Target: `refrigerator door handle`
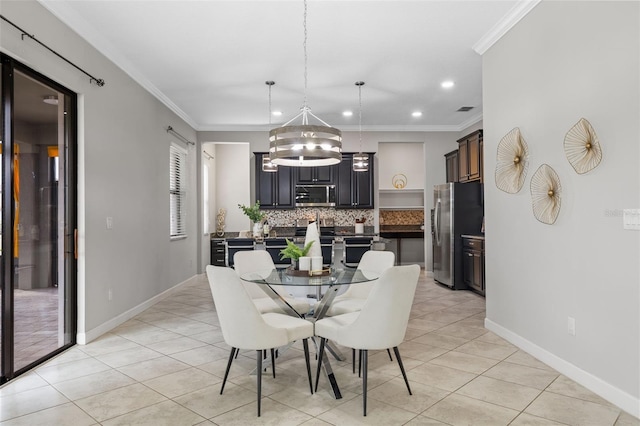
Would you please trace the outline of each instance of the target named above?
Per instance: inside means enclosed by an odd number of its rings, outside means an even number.
[[[441,201],[439,198],[436,203],[436,205],[434,213],[434,228],[435,228],[434,232],[436,239],[436,243],[439,247],[441,245],[440,234],[440,217]]]

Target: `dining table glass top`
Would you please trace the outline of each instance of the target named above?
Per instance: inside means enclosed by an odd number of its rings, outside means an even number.
[[[376,272],[363,270],[352,268],[341,268],[339,267],[326,270],[321,275],[317,273],[313,275],[305,274],[301,274],[298,270],[294,273],[287,268],[275,269],[251,272],[241,276],[241,279],[247,281],[259,284],[264,284],[290,286],[329,286],[354,284],[368,282],[378,279],[380,274]]]

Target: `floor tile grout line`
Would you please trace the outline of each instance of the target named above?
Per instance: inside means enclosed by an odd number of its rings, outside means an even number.
[[[569,426],[573,426],[572,425],[556,420],[547,419],[547,418],[531,414],[532,413],[525,413],[523,409],[516,417],[508,425],[512,425],[514,421],[516,421],[521,415],[525,414],[539,419],[552,421],[561,425]]]
[[[474,377],[456,388],[453,392],[445,389],[440,389],[447,394],[436,401],[419,414],[414,413],[413,420],[420,416],[430,417],[424,415],[425,412],[446,398],[454,394],[499,407],[513,410],[519,412],[516,416],[510,423],[523,414],[527,408],[528,408],[544,394],[552,394],[574,399],[619,410],[615,421],[622,416],[623,411],[613,405],[608,405],[579,397],[570,395],[566,395],[550,389],[550,387],[561,375],[557,371],[527,364],[510,361],[509,358],[522,351],[516,347],[505,342],[504,346],[496,342],[480,340],[485,336],[491,335],[489,331],[485,329],[483,325],[477,323],[482,323],[482,314],[486,319],[486,310],[475,311],[481,308],[473,305],[477,305],[481,299],[465,297],[456,303],[431,312],[425,312],[410,319],[420,319],[426,321],[433,321],[425,318],[423,318],[428,316],[435,317],[438,313],[443,314],[451,308],[452,315],[458,315],[456,311],[468,308],[475,312],[432,330],[427,330],[414,328],[414,333],[419,334],[415,337],[404,341],[403,343],[411,342],[421,337],[431,334],[443,337],[449,337],[466,341],[452,348],[443,348],[425,343],[415,342],[413,343],[435,347],[445,352],[426,361],[416,358],[406,357],[419,364],[407,371],[425,365],[431,365],[448,368],[466,373]],[[189,334],[184,334],[185,332],[177,332],[173,330],[180,328],[180,322],[187,324],[197,324],[205,326],[219,331],[219,324],[210,321],[206,322],[198,318],[192,318],[191,315],[198,315],[202,312],[210,312],[212,319],[216,317],[215,309],[211,306],[207,308],[183,302],[189,299],[195,294],[203,295],[206,293],[201,286],[201,282],[190,286],[181,292],[176,294],[180,300],[172,300],[170,296],[163,301],[167,301],[167,305],[174,304],[175,308],[157,309],[157,312],[163,312],[159,315],[165,314],[176,320],[176,326],[171,325],[172,329],[168,327],[167,323],[163,326],[159,326],[143,318],[134,317],[130,319],[137,321],[132,323],[133,327],[139,326],[141,335],[144,336],[144,327],[151,327],[176,334],[177,336],[167,339],[162,339],[158,341],[140,343],[140,341],[146,341],[147,339],[141,339],[133,340],[129,337],[135,338],[139,337],[132,334],[128,337],[114,332],[113,335],[131,342],[139,347],[143,347],[152,351],[158,354],[157,358],[173,359],[186,365],[185,369],[192,368],[210,374],[217,379],[220,379],[217,375],[206,370],[204,366],[210,363],[219,361],[224,358],[216,359],[215,357],[211,360],[201,364],[195,365],[180,360],[174,357],[178,354],[203,348],[216,350],[220,349],[224,351],[228,350],[223,341],[211,342],[190,337],[201,333],[191,333],[187,327],[186,329]],[[528,403],[524,409],[520,410],[515,409],[498,404],[458,393],[462,388],[480,377],[488,378],[492,380],[519,385],[534,389],[539,393]],[[486,376],[485,373],[501,363],[507,363],[517,368],[531,368],[549,373],[556,374],[556,377],[542,390],[518,383]],[[453,352],[496,362],[494,365],[479,373],[466,371],[447,365],[440,365],[431,361],[445,356]],[[129,385],[141,384],[150,390],[162,396],[166,400],[164,401],[152,404],[150,406],[156,405],[169,400],[187,409],[201,417],[203,416],[183,405],[174,400],[192,392],[171,398],[152,388],[144,382],[126,374],[118,369],[133,365],[137,363],[145,362],[151,360],[142,360],[135,363],[127,364],[115,368],[101,361],[98,357],[103,357],[108,354],[128,350],[124,349],[103,354],[91,355],[79,349],[88,359],[91,358],[103,364],[109,369],[104,371],[115,371],[129,378],[134,382]],[[164,354],[149,346],[158,343],[167,342],[183,338],[192,339],[204,343],[200,346],[169,354]],[[491,358],[482,354],[465,352],[458,348],[473,342],[483,343],[487,345],[488,351],[493,346],[497,347],[515,349],[510,354],[500,358]],[[437,304],[439,299],[442,302],[446,301],[447,305],[454,298],[454,294],[446,294],[442,293],[433,297],[429,297],[427,287],[434,283],[431,279],[421,276],[420,288],[420,302],[414,304],[413,308],[423,303],[427,303],[432,302]],[[483,331],[483,334],[473,337],[467,338],[463,338],[454,335],[440,334],[442,329],[454,325],[463,326],[467,328],[476,328]],[[388,374],[385,366],[381,364],[379,373],[384,380],[369,391],[379,388],[399,378],[399,374]],[[66,380],[53,384],[47,380],[37,372],[33,372],[45,383],[53,389],[62,394],[69,402],[73,403],[76,407],[80,408],[76,403],[77,400],[72,400],[68,398],[56,389],[56,384],[65,382]],[[244,383],[234,384],[245,390],[250,390],[255,391],[255,386],[249,386],[250,383],[245,380]],[[301,411],[294,407],[290,407],[312,418],[319,418],[323,413],[315,415],[308,414]],[[280,404],[289,405],[271,398],[276,393],[264,396],[274,402]],[[226,413],[244,407],[253,403],[247,403],[224,412]],[[344,363],[340,363],[336,366],[345,370],[350,366]],[[173,371],[156,377],[158,378],[175,373]],[[405,411],[408,411],[401,406],[396,406],[388,404]],[[357,398],[362,395],[356,392],[353,399]],[[207,420],[214,422],[212,419],[223,414],[219,414]],[[327,408],[327,411],[331,411],[338,406]],[[92,374],[98,374],[102,372],[96,372],[81,377],[86,377]],[[128,385],[122,385],[113,389],[119,389]],[[123,327],[124,330],[119,330],[125,333],[127,327]],[[176,314],[176,310],[181,310],[185,310]],[[238,379],[245,374],[238,374]],[[133,329],[132,333],[138,332]],[[291,360],[286,358],[285,362]],[[140,315],[148,311],[143,311]],[[533,415],[533,416],[543,418],[543,417]],[[65,364],[64,362],[56,365]],[[191,313],[185,313],[191,310]],[[73,360],[66,362],[75,362]],[[381,401],[387,404],[389,402]]]
[[[523,413],[525,413],[526,409],[530,407],[551,385],[559,376],[560,378],[560,374],[558,374],[558,376],[552,381],[542,390],[540,392],[527,406],[522,409],[519,415]],[[542,418],[546,420],[551,420],[559,423],[566,424],[564,423],[554,419],[550,419],[543,417],[534,415],[530,413],[526,413],[526,414],[531,415]]]

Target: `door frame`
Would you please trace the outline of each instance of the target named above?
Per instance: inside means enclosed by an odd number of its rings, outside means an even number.
[[[2,179],[0,185],[6,185],[2,193],[2,254],[0,258],[0,269],[2,277],[2,297],[0,301],[0,319],[2,326],[0,361],[0,385],[38,365],[72,346],[76,343],[77,327],[77,259],[76,250],[77,210],[77,173],[78,169],[77,154],[77,94],[65,87],[0,51],[2,89],[0,93],[2,105],[0,112],[3,124],[0,138],[3,142],[2,169]],[[57,296],[65,298],[65,317],[69,319],[69,328],[66,332],[70,337],[70,342],[39,359],[14,371],[14,306],[15,264],[13,254],[13,225],[15,217],[13,198],[13,160],[14,128],[13,124],[14,114],[14,71],[18,71],[70,97],[70,104],[67,112],[68,130],[65,134],[66,138],[64,153],[58,154],[65,156],[65,174],[68,181],[66,199],[65,217],[66,227],[64,232],[65,280],[65,293]]]

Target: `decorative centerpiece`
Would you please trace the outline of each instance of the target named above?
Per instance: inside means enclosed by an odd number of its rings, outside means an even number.
[[[217,214],[217,225],[216,230],[217,236],[222,237],[224,236],[225,220],[226,211],[224,208],[220,208]]]
[[[308,270],[300,271],[300,258],[305,257],[309,252],[314,241],[311,241],[302,248],[298,246],[294,243],[288,239],[286,239],[287,247],[280,251],[281,259],[285,259],[289,258],[292,262],[292,266],[287,269],[287,271],[294,275],[299,272],[302,275],[308,274]]]
[[[265,217],[266,215],[260,211],[260,202],[256,201],[254,205],[248,207],[244,205],[238,204],[238,207],[242,210],[244,214],[248,216],[253,223],[253,234],[254,238],[260,238],[262,235],[262,229],[261,222]]]

